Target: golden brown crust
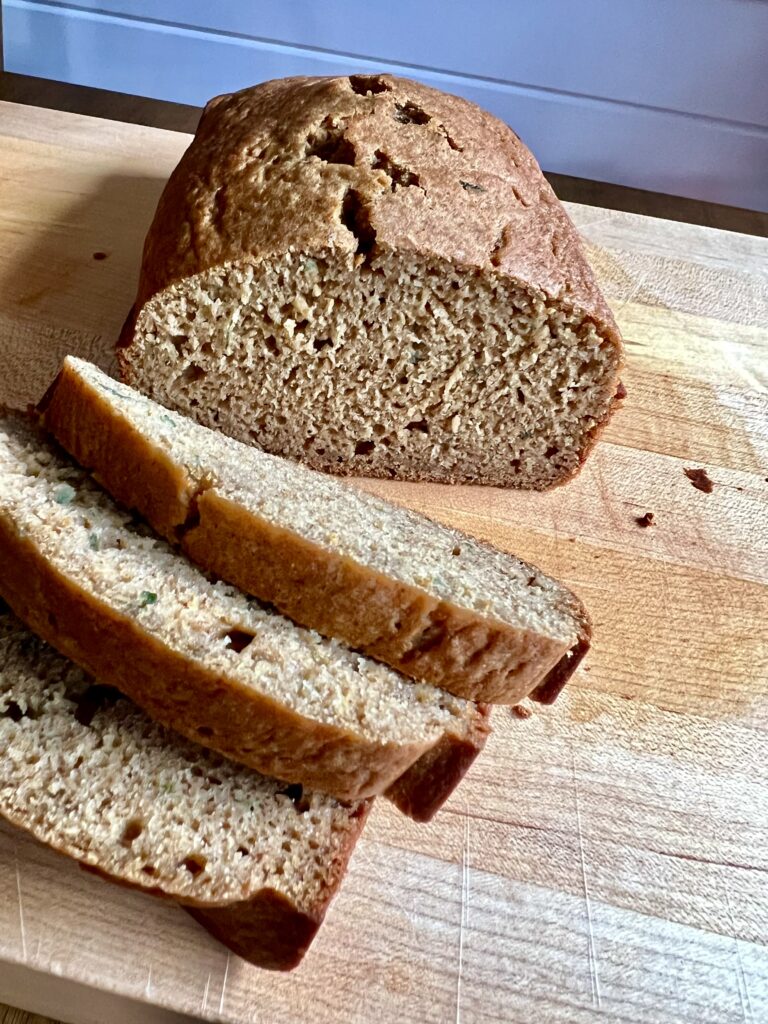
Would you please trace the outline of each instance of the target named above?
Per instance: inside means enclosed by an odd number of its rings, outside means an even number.
[[[463,739],[447,736],[426,753],[387,790],[387,796],[403,813],[419,822],[428,822],[440,808],[462,779],[484,745],[490,733],[490,708],[482,703],[478,706],[479,714],[472,734]],[[437,792],[433,779],[439,776],[444,782],[443,793]]]
[[[419,588],[402,583],[274,525],[219,494],[213,486],[198,495],[184,471],[166,452],[143,436],[111,408],[108,401],[65,363],[46,397],[43,420],[62,446],[87,468],[94,469],[108,491],[124,505],[138,509],[158,531],[172,541],[179,539],[184,552],[199,565],[276,607],[295,621],[341,640],[413,678],[419,678],[470,700],[514,704],[536,688],[557,664],[563,684],[568,677],[568,644],[538,635],[438,599]],[[588,619],[581,604],[571,595],[568,611],[581,626],[580,641],[589,635]]]
[[[469,268],[506,274],[568,307],[582,309],[618,346],[619,332],[586,260],[576,230],[542,174],[532,154],[505,124],[472,103],[410,80],[383,74],[370,77],[377,91],[356,91],[348,77],[279,79],[212,100],[205,109],[194,140],[168,181],[146,240],[136,311],[152,296],[173,282],[230,261],[259,259],[293,247],[298,250],[355,249],[357,241],[339,217],[344,193],[351,186],[362,196],[377,246],[394,250],[408,248]],[[342,160],[323,163],[305,157],[307,141],[329,115],[344,127],[344,137],[358,155],[353,165]],[[375,166],[377,149],[404,159],[420,183],[416,188],[382,189],[382,171]],[[281,164],[293,162],[288,173],[280,174]],[[123,344],[130,343],[130,332],[124,331]]]
[[[116,686],[159,722],[208,747],[264,773],[330,793],[339,799],[352,801],[383,792],[432,744],[376,744],[329,725],[312,723],[273,700],[220,677],[161,644],[133,620],[102,603],[52,567],[31,542],[19,536],[7,521],[0,517],[0,563],[3,567],[2,594],[12,609],[38,635],[104,683]]]
[[[139,510],[157,532],[173,543],[177,538],[176,527],[186,521],[195,489],[186,472],[156,445],[140,444],[140,438],[128,422],[117,416],[110,415],[109,405],[100,394],[78,375],[66,361],[38,406],[44,425],[68,453],[84,467],[94,471],[94,476],[119,503],[128,508]]]

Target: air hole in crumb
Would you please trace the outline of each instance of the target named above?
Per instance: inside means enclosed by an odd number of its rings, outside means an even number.
[[[193,765],[190,770],[193,776],[199,778],[203,777],[204,773],[203,769],[198,765]]]
[[[355,455],[363,455],[370,454],[375,448],[375,441],[365,440],[367,441],[358,441],[355,446]]]
[[[519,473],[521,468],[521,459],[513,459],[510,464],[511,468],[517,473]]]
[[[191,854],[182,861],[182,865],[194,878],[204,872],[207,866],[207,859],[201,855],[197,854]]]
[[[299,813],[306,813],[310,807],[310,801],[304,794],[303,786],[297,783],[295,784],[290,784],[284,789],[280,791],[283,795],[288,796]]]
[[[82,725],[90,726],[96,714],[104,708],[114,704],[122,697],[121,693],[115,688],[101,684],[95,684],[90,686],[80,695],[74,713],[75,720]]]
[[[272,336],[268,336],[264,342],[265,347],[271,354],[276,355],[278,352],[278,345],[275,338]]]
[[[244,846],[238,846],[237,851],[238,854],[243,857],[250,855],[250,850]]]
[[[485,187],[478,184],[462,180],[460,180],[460,184],[462,188],[466,191],[480,193],[486,192]]]
[[[559,453],[559,446],[551,446],[546,449],[544,454],[546,459],[550,459]]]
[[[181,355],[189,340],[187,335],[176,335],[171,337],[171,341],[178,355]]]
[[[534,576],[529,576],[527,582],[527,586],[530,586],[529,587],[534,585],[536,581],[536,577]]]
[[[157,874],[157,869],[152,865],[147,864],[143,866],[141,870],[145,874],[150,877],[155,877]]]
[[[521,387],[517,387],[516,391],[517,399],[520,404],[525,405],[526,403],[526,399],[525,394]]]
[[[123,846],[128,847],[141,835],[144,830],[144,823],[141,819],[135,818],[127,822],[122,834],[121,843]]]
[[[318,338],[313,341],[313,347],[316,351],[320,351],[327,347],[331,346],[332,348],[333,343],[332,339],[328,338]]]
[[[452,551],[452,555],[455,556],[460,556],[461,554],[461,547],[457,545],[453,547]]]
[[[185,368],[182,374],[182,379],[193,384],[206,376],[206,372],[203,368],[196,364],[191,364]]]
[[[373,250],[376,240],[376,233],[370,222],[369,212],[359,192],[354,189],[348,189],[343,199],[341,211],[341,222],[357,239],[357,253],[367,255]]]
[[[349,80],[352,91],[359,95],[375,94],[390,91],[390,86],[379,78],[375,76],[359,75],[350,75]]]
[[[225,638],[229,641],[228,647],[236,653],[240,653],[248,647],[255,637],[253,633],[235,628],[228,631],[224,634]]]
[[[425,125],[431,120],[431,116],[417,105],[408,100],[405,104],[396,104],[394,118],[399,122],[405,124],[412,124]]]
[[[0,712],[0,717],[6,717],[17,723],[24,717],[28,717],[28,713],[23,711],[19,705],[14,701],[10,701],[4,711]]]
[[[420,432],[427,434],[429,433],[429,425],[427,419],[423,419],[416,421],[412,421],[405,425],[405,430]]]

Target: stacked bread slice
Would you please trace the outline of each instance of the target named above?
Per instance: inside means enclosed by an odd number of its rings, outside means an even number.
[[[83,671],[28,631],[6,606],[0,611],[0,816],[105,877],[176,900],[236,953],[267,968],[287,969],[296,965],[308,946],[338,885],[371,803],[342,804],[332,798],[278,782],[211,753],[154,723],[116,690],[93,682]]]
[[[589,619],[576,597],[534,568],[458,533],[363,494],[343,483],[242,445],[168,411],[81,361],[68,358],[41,406],[43,426],[31,418],[7,413],[0,422],[0,594],[37,640],[11,617],[0,623],[7,651],[0,689],[0,725],[7,735],[0,775],[0,814],[103,874],[177,898],[234,949],[263,966],[289,967],[299,960],[339,882],[371,797],[386,793],[406,814],[425,821],[443,804],[481,749],[489,731],[487,701],[514,703],[526,695],[552,701],[589,645]],[[1,781],[17,773],[26,764],[29,783],[15,793]],[[120,799],[106,810],[99,793],[112,793],[121,778]],[[46,800],[61,773],[62,802]],[[162,800],[156,787],[168,784],[174,799]],[[247,867],[252,852],[260,869]]]

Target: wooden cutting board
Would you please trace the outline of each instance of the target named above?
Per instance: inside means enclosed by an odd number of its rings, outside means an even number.
[[[0,999],[77,1022],[178,1021],[189,1015],[230,1022],[568,1022],[760,1022],[768,1020],[768,361],[768,241],[589,207],[570,208],[628,343],[627,402],[577,481],[546,495],[518,494],[480,488],[368,483],[367,487],[528,558],[573,586],[591,609],[596,625],[593,651],[555,707],[534,707],[528,720],[497,708],[494,737],[446,809],[430,825],[415,825],[379,800],[324,929],[298,972],[284,976],[262,972],[227,954],[176,907],[105,884],[8,828],[0,829]],[[0,400],[20,405],[39,398],[65,352],[78,353],[109,367],[111,346],[133,297],[142,240],[162,185],[189,140],[179,134],[0,103]],[[711,494],[694,488],[683,469],[705,468],[714,485]],[[650,511],[655,525],[642,529],[635,519]]]

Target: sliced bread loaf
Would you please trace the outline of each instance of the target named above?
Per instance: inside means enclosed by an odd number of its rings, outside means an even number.
[[[540,699],[552,701],[589,646],[590,626],[586,611],[571,592],[531,566],[447,527],[363,493],[337,480],[233,440],[166,409],[83,361],[69,357],[41,404],[44,421],[58,441],[124,505],[138,510],[154,528],[206,569],[275,606],[295,621],[341,640],[413,677],[474,700],[513,704],[531,692]]]
[[[238,438],[333,473],[542,489],[566,480],[577,471],[620,395],[621,340],[583,251],[576,230],[526,147],[507,126],[473,104],[412,81],[383,75],[275,80],[209,102],[193,142],[168,182],[147,237],[137,298],[123,333],[118,356],[125,379],[161,402]]]
[[[0,422],[0,594],[30,628],[101,681],[119,688],[161,723],[240,762],[290,782],[302,783],[349,801],[383,792],[426,752],[439,753],[442,767],[432,773],[430,813],[455,785],[456,760],[465,765],[468,746],[476,754],[486,735],[485,715],[478,707],[426,684],[413,684],[391,670],[285,619],[231,587],[211,580],[114,504],[86,473],[54,450],[27,419],[7,414]]]
[[[300,962],[339,886],[368,810],[367,801],[347,807],[329,797],[275,781],[204,750],[155,724],[113,688],[95,683],[77,667],[34,636],[7,608],[0,607],[0,816],[102,876],[179,902],[238,955],[262,967],[289,969]]]

